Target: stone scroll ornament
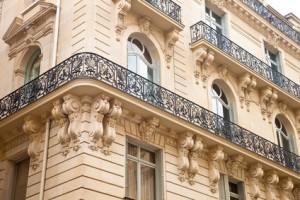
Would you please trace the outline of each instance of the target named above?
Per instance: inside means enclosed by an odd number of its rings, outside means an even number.
[[[110,155],[110,148],[112,144],[115,140],[116,136],[115,126],[118,119],[121,117],[122,113],[121,102],[115,99],[112,99],[109,101],[110,107],[108,111],[104,116],[103,121],[103,127],[104,129],[102,142],[103,144],[103,148],[102,152],[106,155]]]
[[[261,164],[257,163],[250,166],[250,168],[248,172],[248,179],[250,183],[250,194],[251,200],[257,200],[260,196],[259,182],[262,177],[264,173]]]
[[[183,133],[179,136],[178,149],[178,155],[179,153],[178,162],[178,168],[179,174],[178,178],[181,182],[185,181],[185,174],[186,172],[189,168],[189,160],[188,158],[189,150],[194,147],[192,146],[194,145],[193,134],[189,132],[185,132],[187,133]]]
[[[216,193],[218,189],[218,183],[220,179],[220,173],[219,171],[220,167],[220,163],[224,158],[223,147],[219,146],[214,146],[216,147],[211,148],[209,152],[209,175],[210,189],[212,193]]]
[[[196,184],[194,178],[196,174],[197,174],[199,169],[197,159],[198,157],[198,153],[203,150],[202,138],[200,136],[194,135],[193,137],[194,143],[192,147],[189,151],[188,156],[189,161],[188,174],[188,182],[192,185]]]

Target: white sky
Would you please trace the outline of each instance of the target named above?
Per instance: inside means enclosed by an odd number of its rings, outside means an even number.
[[[300,18],[300,0],[265,0],[266,3],[270,5],[283,15],[285,15],[291,12],[299,18]]]

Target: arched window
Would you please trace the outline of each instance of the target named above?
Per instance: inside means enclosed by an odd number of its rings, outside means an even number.
[[[221,116],[226,120],[230,121],[232,119],[231,112],[230,104],[226,95],[222,89],[215,83],[212,86],[212,111]]]
[[[276,132],[278,143],[279,146],[288,151],[293,151],[292,146],[292,141],[290,136],[289,136],[286,128],[282,122],[277,116],[275,119]]]
[[[26,67],[25,74],[25,83],[27,83],[32,80],[39,76],[40,70],[41,55],[41,51],[40,50],[36,50],[32,55],[29,60]]]
[[[145,44],[140,40],[134,37],[130,37],[129,36],[127,45],[128,55],[128,69],[142,76],[147,79],[152,81],[157,82],[157,74],[155,71],[155,63],[151,54],[151,53]]]

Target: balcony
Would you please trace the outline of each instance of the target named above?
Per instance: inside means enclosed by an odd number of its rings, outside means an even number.
[[[300,173],[300,157],[293,153],[285,150],[273,143],[231,122],[227,121],[223,118],[200,106],[150,81],[98,55],[91,53],[80,53],[74,55],[20,88],[6,96],[0,100],[0,122],[9,116],[37,100],[42,98],[58,89],[76,79],[93,79],[119,90],[140,100],[150,104],[161,110],[165,111],[166,114],[170,114],[223,138],[235,144],[277,163],[294,171]]]
[[[258,74],[267,80],[272,82],[282,89],[286,92],[290,94],[300,100],[300,86],[294,82],[277,71],[273,69],[267,64],[262,61],[250,53],[215,30],[208,25],[201,21],[190,27],[191,35],[191,45],[192,45],[203,39],[213,45],[232,58],[248,68],[252,71]]]
[[[284,34],[288,37],[295,41],[298,44],[300,44],[300,33],[295,30],[288,24],[275,15],[267,8],[260,2],[257,0],[239,0],[241,1],[249,7],[266,20],[271,24],[273,25]]]

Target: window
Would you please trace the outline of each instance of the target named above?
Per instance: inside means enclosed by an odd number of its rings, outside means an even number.
[[[12,200],[22,200],[26,199],[27,182],[28,178],[29,168],[30,159],[28,158],[25,159],[20,161],[19,161],[14,164],[14,177],[12,193]]]
[[[243,182],[233,179],[229,178],[225,175],[221,175],[219,185],[219,199],[224,200],[243,200],[245,199],[244,194],[244,186]]]
[[[277,53],[275,53],[266,48],[265,49],[265,55],[267,64],[274,70],[281,72],[280,71],[280,67],[279,54]]]
[[[208,8],[206,6],[205,10],[206,18],[206,23],[214,29],[219,33],[221,34],[223,33],[222,29],[223,31],[222,24],[222,18],[217,14]]]
[[[286,127],[283,124],[277,117],[275,119],[276,133],[279,146],[288,151],[292,151],[292,150],[291,146],[292,147],[290,138],[288,134],[287,133]]]
[[[149,50],[140,40],[133,37],[129,37],[128,40],[127,48],[128,52],[128,69],[138,74],[151,81],[157,82],[158,81],[155,63],[152,56]]]
[[[27,83],[32,80],[39,76],[40,70],[41,56],[41,52],[42,51],[39,50],[35,51],[29,60],[27,66],[26,65],[25,76],[25,83]]]
[[[232,117],[230,115],[230,105],[227,98],[225,93],[224,92],[218,85],[214,83],[212,86],[212,106],[213,112],[223,117],[225,120],[230,121]]]
[[[127,146],[126,181],[126,194],[127,198],[138,200],[149,200],[162,199],[162,194],[161,165],[162,164],[161,157],[161,151],[152,149],[153,148],[147,148],[143,146],[136,144],[132,143],[128,143]]]

